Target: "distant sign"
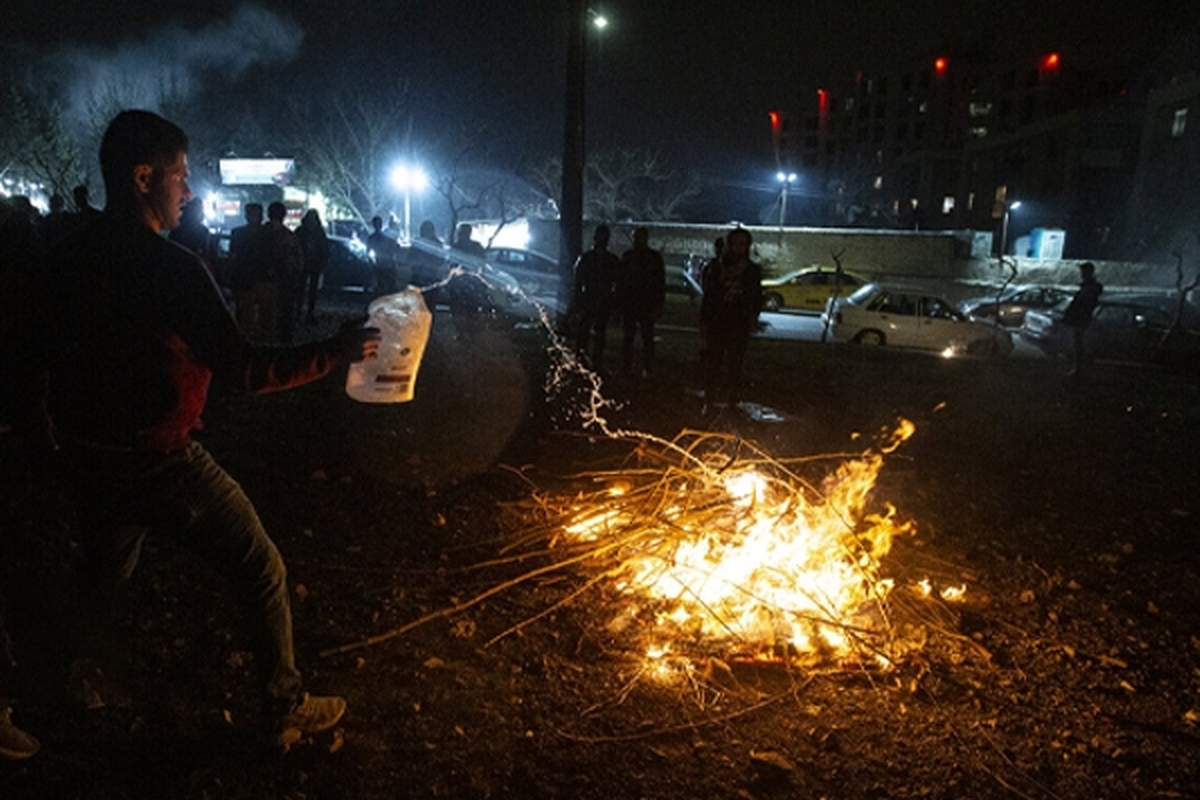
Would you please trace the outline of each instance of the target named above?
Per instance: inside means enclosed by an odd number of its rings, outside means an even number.
[[[294,169],[294,159],[272,158],[230,158],[220,160],[219,165],[222,185],[286,185],[291,182]]]

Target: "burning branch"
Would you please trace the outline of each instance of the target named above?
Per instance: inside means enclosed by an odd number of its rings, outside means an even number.
[[[392,639],[430,621],[461,613],[504,591],[554,574],[587,575],[581,584],[549,607],[493,637],[488,645],[595,591],[602,592],[609,619],[604,624],[605,634],[646,655],[640,673],[663,678],[691,669],[691,660],[715,657],[809,665],[850,663],[887,668],[906,652],[918,648],[924,637],[900,635],[887,606],[893,582],[882,575],[881,562],[896,536],[912,531],[887,505],[882,512],[868,512],[868,499],[884,459],[915,431],[913,424],[903,421],[880,445],[843,461],[816,483],[798,472],[816,459],[776,460],[752,443],[722,432],[685,431],[669,442],[643,433],[616,435],[635,445],[632,467],[572,476],[574,487],[585,481],[592,487],[568,496],[540,495],[518,504],[524,520],[538,523],[481,567],[544,562],[471,598],[384,633],[322,652],[323,656],[344,653]]]

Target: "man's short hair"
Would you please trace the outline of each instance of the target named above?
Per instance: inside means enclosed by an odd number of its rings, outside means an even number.
[[[180,127],[153,112],[142,110],[126,110],[117,114],[110,123],[101,142],[99,160],[108,198],[124,197],[131,190],[133,169],[139,165],[148,164],[156,171],[164,169],[180,154],[188,151],[188,138]]]
[[[286,206],[281,201],[275,201],[270,203],[267,209],[267,216],[270,221],[281,221],[285,219],[287,212]]]
[[[1080,264],[1079,267],[1082,275],[1086,276],[1090,276],[1094,275],[1095,269],[1094,263],[1088,261]]]

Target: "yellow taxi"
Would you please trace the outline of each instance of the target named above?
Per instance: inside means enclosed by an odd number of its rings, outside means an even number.
[[[822,313],[825,309],[827,302],[836,292],[839,297],[847,296],[869,281],[845,270],[839,274],[833,267],[813,267],[791,272],[775,278],[763,279],[762,284],[763,309],[767,311],[794,310]]]

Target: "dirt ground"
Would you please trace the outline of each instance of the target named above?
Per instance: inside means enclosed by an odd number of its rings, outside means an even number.
[[[338,729],[279,754],[253,736],[253,665],[225,584],[170,540],[154,540],[131,586],[129,704],[84,713],[61,697],[62,649],[53,631],[70,613],[71,576],[78,557],[70,538],[70,516],[53,486],[20,472],[8,445],[4,518],[8,614],[25,687],[15,717],[42,740],[43,751],[27,763],[0,762],[0,798],[390,798],[394,797],[733,798],[1059,798],[1200,797],[1200,630],[1196,498],[1200,496],[1200,377],[1103,364],[1074,384],[1055,362],[1024,360],[984,363],[857,348],[756,340],[749,353],[749,399],[781,412],[783,421],[760,422],[732,412],[703,418],[695,389],[696,334],[665,331],[653,378],[605,383],[609,395],[623,404],[610,421],[668,438],[687,428],[728,430],[781,457],[861,451],[872,435],[903,417],[916,423],[915,436],[887,460],[872,498],[916,525],[884,562],[897,579],[967,585],[965,602],[926,611],[927,644],[892,671],[747,665],[716,659],[692,682],[665,684],[639,678],[639,658],[596,621],[607,596],[603,587],[489,645],[494,636],[556,604],[589,577],[554,573],[370,647],[323,657],[320,652],[382,633],[481,593],[523,570],[500,564],[476,569],[521,533],[523,511],[534,492],[570,490],[568,475],[626,465],[634,447],[581,431],[568,398],[547,403],[545,338],[534,329],[492,330],[479,343],[460,342],[440,314],[412,404],[355,405],[336,379],[273,397],[214,399],[202,440],[248,491],[289,564],[300,662],[312,691],[344,693],[351,709]]]

